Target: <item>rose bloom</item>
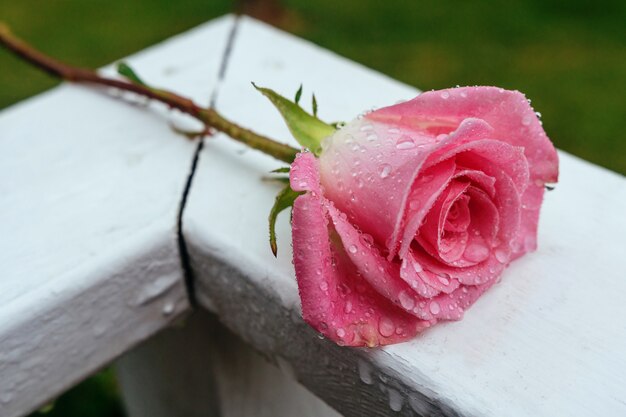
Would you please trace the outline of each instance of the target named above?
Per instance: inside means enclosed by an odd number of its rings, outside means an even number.
[[[290,182],[292,189],[305,192],[294,203],[292,220],[294,261],[304,320],[322,334],[339,344],[353,346],[378,346],[405,341],[439,321],[461,319],[465,310],[496,282],[511,261],[536,248],[537,225],[545,184],[557,182],[558,173],[557,154],[528,101],[521,93],[492,87],[466,87],[424,93],[412,100],[377,110],[351,122],[324,141],[319,159],[309,152],[300,153],[291,167]]]

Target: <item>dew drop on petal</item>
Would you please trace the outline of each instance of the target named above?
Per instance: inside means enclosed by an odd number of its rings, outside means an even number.
[[[402,136],[397,142],[396,144],[396,148],[400,150],[402,150],[411,149],[415,147],[415,142],[410,138],[406,136]]]
[[[443,91],[445,92],[442,92],[440,96],[441,96],[442,99],[447,99],[451,96],[450,95],[447,91]]]
[[[450,284],[449,275],[445,274],[439,274],[438,273],[437,278],[441,284],[446,285],[446,286]]]
[[[350,253],[356,253],[358,249],[357,249],[356,245],[350,245],[348,249]]]
[[[345,330],[343,328],[339,328],[336,330],[336,334],[339,338],[343,338],[346,334]]]
[[[502,263],[506,263],[508,260],[508,255],[505,251],[501,249],[497,249],[495,252],[495,256],[498,262]]]
[[[366,233],[365,233],[360,236],[360,240],[367,246],[372,246],[374,242],[374,238],[370,235]]]
[[[474,262],[479,262],[483,260],[487,257],[489,253],[489,249],[485,246],[481,244],[474,243],[467,246],[464,253],[464,257],[468,260]]]
[[[417,262],[413,262],[413,267],[415,271],[416,272],[418,273],[423,271],[423,269],[421,265]]]
[[[392,168],[391,165],[387,164],[382,164],[379,168],[379,174],[381,178],[386,178],[388,177],[390,173]]]
[[[527,126],[531,124],[532,119],[530,115],[525,115],[522,119],[522,125]]]
[[[352,310],[352,302],[349,300],[348,300],[345,305],[344,308],[344,312],[347,314],[351,312]]]
[[[431,313],[436,315],[437,314],[440,312],[440,307],[437,301],[432,301],[429,306],[429,309]]]
[[[378,329],[380,334],[385,337],[388,337],[394,334],[395,330],[395,326],[393,322],[390,318],[384,316],[380,318],[379,323],[379,329]]]
[[[326,281],[322,281],[319,285],[320,289],[323,291],[327,291],[328,289],[328,283]]]
[[[410,310],[414,308],[415,302],[414,298],[407,292],[402,290],[399,294],[399,298],[401,306],[406,310]]]

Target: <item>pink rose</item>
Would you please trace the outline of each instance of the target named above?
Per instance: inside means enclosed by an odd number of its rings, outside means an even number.
[[[294,260],[304,319],[326,337],[340,344],[354,346],[378,346],[404,341],[441,320],[459,320],[467,308],[496,281],[511,261],[536,248],[538,217],[545,184],[556,182],[558,175],[557,154],[527,100],[521,93],[490,87],[466,87],[424,93],[413,100],[374,111],[350,123],[325,140],[319,160],[307,152],[300,153],[291,167],[290,181],[293,191],[306,191],[295,200],[292,219]]]

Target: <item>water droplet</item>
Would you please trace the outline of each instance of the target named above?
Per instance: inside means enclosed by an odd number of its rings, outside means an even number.
[[[0,395],[0,402],[4,403],[5,404],[10,403],[13,398],[13,392],[9,391],[6,391],[1,394]]]
[[[319,285],[320,289],[323,291],[327,291],[328,289],[328,283],[326,281],[322,281]]]
[[[536,117],[540,119],[542,116],[543,115],[539,112],[535,112],[535,115],[538,116]]]
[[[506,251],[505,251],[501,249],[497,249],[495,252],[495,256],[498,262],[502,263],[506,263],[508,261],[509,257]]]
[[[401,306],[406,310],[410,310],[414,307],[415,303],[414,299],[409,293],[405,291],[401,291],[399,294],[399,298]]]
[[[396,134],[401,132],[400,131],[398,128],[389,128],[388,131],[388,133]]]
[[[402,409],[403,405],[404,399],[401,393],[392,388],[388,388],[389,398],[389,405],[392,411],[398,412]]]
[[[363,360],[359,359],[358,362],[358,369],[360,378],[363,383],[370,385],[373,383],[372,373],[372,369],[370,365],[366,362]]]
[[[367,246],[372,246],[374,242],[374,238],[370,235],[366,233],[365,233],[360,236],[360,240]]]
[[[421,265],[417,262],[413,262],[413,269],[418,273],[423,271],[423,269]]]
[[[336,330],[336,334],[339,338],[343,338],[346,334],[345,330],[343,328],[339,328]]]
[[[466,98],[467,97],[467,93],[465,92],[461,92],[461,94],[460,94],[462,98]]]
[[[162,312],[164,316],[168,316],[172,314],[174,312],[175,308],[175,303],[173,302],[167,302],[163,307]]]
[[[98,323],[94,326],[93,330],[94,336],[97,338],[101,337],[107,330],[107,326],[103,323]]]
[[[438,273],[437,278],[441,284],[446,285],[446,286],[450,284],[449,275],[445,274],[439,274]]]
[[[406,136],[403,136],[398,140],[396,144],[396,148],[400,150],[404,150],[411,149],[415,147],[415,145],[414,141],[410,138]]]
[[[357,249],[356,245],[352,244],[354,245],[350,245],[348,249],[350,253],[356,253],[358,249]]]
[[[374,141],[378,140],[378,136],[376,134],[372,133],[366,136],[366,140],[370,142],[374,142]]]
[[[530,115],[524,115],[522,119],[522,124],[525,126],[527,126],[531,124],[532,119]]]
[[[447,91],[445,91],[440,94],[440,95],[442,99],[447,99],[451,96],[450,95]]]
[[[463,286],[462,288],[462,292],[465,293],[469,292],[468,291],[467,287]]]
[[[435,315],[439,313],[440,311],[440,307],[437,301],[432,301],[429,306],[429,309],[431,313]]]
[[[349,300],[348,300],[345,305],[344,308],[344,312],[347,314],[351,312],[352,310],[352,302]]]
[[[464,253],[464,257],[468,260],[474,262],[478,262],[482,261],[488,257],[489,253],[489,249],[485,246],[481,244],[473,243],[468,245]]]
[[[392,168],[391,165],[387,164],[382,164],[379,168],[379,173],[381,178],[383,178],[383,179],[388,177],[390,173]]]
[[[361,126],[359,130],[363,132],[370,131],[374,129],[374,127],[370,124],[365,124]]]
[[[384,316],[380,318],[379,323],[379,329],[378,329],[380,334],[385,337],[388,337],[394,334],[395,330],[395,326],[393,322],[390,318]]]
[[[363,180],[360,178],[358,178],[357,181],[357,187],[359,188],[363,188],[364,184]]]

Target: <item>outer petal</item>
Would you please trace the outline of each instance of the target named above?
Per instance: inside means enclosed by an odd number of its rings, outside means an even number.
[[[558,178],[558,157],[554,147],[547,137],[536,114],[523,94],[517,91],[511,91],[493,87],[464,87],[424,93],[412,100],[378,110],[367,116],[381,122],[396,123],[406,126],[419,126],[425,121],[444,120],[448,123],[457,125],[467,118],[478,118],[488,123],[494,130],[493,138],[517,147],[523,147],[530,166],[531,179],[546,182],[556,182]]]
[[[337,239],[331,239],[332,234],[336,233],[329,224],[324,199],[320,194],[312,191],[297,198],[294,205],[292,223],[294,254],[294,262],[302,306],[303,317],[311,326],[336,343],[354,346],[374,346],[401,342],[410,338],[431,324],[404,312],[375,291],[371,287],[360,275],[358,269],[352,262]],[[317,161],[310,156],[300,155],[292,166],[292,181],[307,181],[314,191],[315,183],[308,181],[315,178]]]
[[[419,167],[437,144],[434,137],[410,131],[403,131],[384,124],[376,123],[364,118],[355,120],[343,128],[325,142],[320,158],[320,169],[321,181],[327,198],[333,202],[339,210],[347,215],[351,223],[356,224],[365,232],[371,235],[379,242],[386,242],[395,232],[400,221],[407,197]]]

